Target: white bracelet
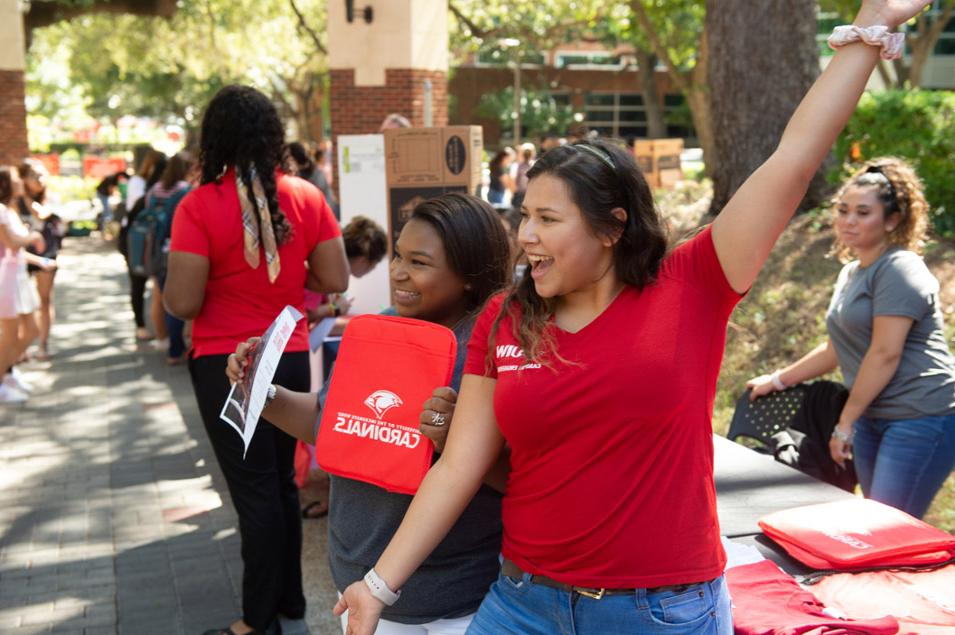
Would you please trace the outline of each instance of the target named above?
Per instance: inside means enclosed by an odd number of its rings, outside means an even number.
[[[774,388],[778,391],[783,391],[789,387],[781,381],[780,375],[781,371],[777,370],[771,374],[770,379],[772,383]]]
[[[878,26],[862,27],[854,25],[846,25],[836,27],[828,40],[829,46],[835,50],[852,43],[861,41],[868,45],[875,46],[881,48],[881,57],[886,60],[892,60],[900,58],[904,49],[905,39],[904,33],[896,32],[891,32],[887,26]]]
[[[836,439],[846,444],[851,445],[854,435],[854,428],[847,434],[843,432],[837,426],[832,429],[831,437]]]
[[[388,606],[392,606],[400,597],[401,591],[394,592],[388,586],[380,577],[373,568],[368,571],[364,577],[364,581],[373,596]]]

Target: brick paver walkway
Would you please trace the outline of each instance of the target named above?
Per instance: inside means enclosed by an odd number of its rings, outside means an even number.
[[[133,324],[124,264],[116,251],[94,238],[68,239],[57,279],[57,320],[52,341],[56,355],[51,363],[31,362],[22,368],[36,387],[34,395],[25,406],[0,406],[0,633],[11,635],[42,633],[195,635],[209,628],[226,625],[240,614],[241,563],[235,513],[200,420],[185,367],[166,367],[163,355],[149,347],[133,345]],[[336,596],[329,579],[325,551],[326,521],[306,521],[305,568],[309,624],[314,635],[341,632],[329,610]]]

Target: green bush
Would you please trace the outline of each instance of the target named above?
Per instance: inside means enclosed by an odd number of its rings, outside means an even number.
[[[955,236],[955,92],[910,90],[873,92],[864,95],[855,113],[837,142],[835,152],[839,165],[830,175],[831,182],[840,182],[861,162],[875,157],[888,155],[901,157],[911,162],[924,182],[935,232],[943,236]],[[853,160],[853,147],[858,148],[858,156]]]

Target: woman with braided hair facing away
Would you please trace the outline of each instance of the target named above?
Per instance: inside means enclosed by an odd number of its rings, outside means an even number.
[[[279,619],[285,634],[307,632],[301,570],[301,520],[294,476],[294,439],[262,419],[244,457],[241,437],[219,420],[219,412],[231,387],[224,373],[227,358],[240,342],[262,334],[287,304],[304,311],[304,287],[323,293],[343,292],[347,287],[348,267],[338,225],[320,191],[303,180],[281,174],[283,127],[275,108],[265,95],[248,86],[228,86],[219,91],[208,105],[202,121],[199,160],[201,170],[200,185],[187,194],[177,208],[173,221],[164,299],[167,310],[178,318],[194,320],[189,370],[203,422],[230,491],[238,515],[243,563],[242,617],[228,627],[209,631],[208,635],[238,635],[279,632]],[[275,374],[276,381],[295,390],[307,391],[310,385],[307,332],[304,319],[297,324]]]
[[[918,254],[928,228],[928,207],[919,178],[904,161],[893,158],[872,159],[843,185],[834,202],[836,253],[845,264],[838,277],[826,317],[828,339],[795,363],[747,382],[755,398],[840,368],[850,393],[829,443],[833,459],[842,466],[851,453],[864,495],[921,518],[955,465],[955,361],[944,335],[938,283]]]
[[[502,504],[503,537],[501,570],[468,628],[469,635],[631,634],[730,635],[733,629],[713,477],[712,412],[730,313],[751,284],[804,196],[808,185],[854,110],[883,49],[891,57],[901,52],[901,35],[890,32],[927,6],[929,0],[865,0],[854,24],[838,30],[831,42],[839,49],[796,109],[772,155],[745,181],[710,226],[671,251],[648,184],[628,152],[600,141],[571,144],[546,152],[529,171],[518,239],[530,265],[522,281],[490,302],[476,321],[445,450],[423,480],[398,531],[364,579],[347,587],[334,611],[348,614],[348,635],[371,635],[384,607],[399,601],[401,587],[454,523],[507,443],[511,467]]]

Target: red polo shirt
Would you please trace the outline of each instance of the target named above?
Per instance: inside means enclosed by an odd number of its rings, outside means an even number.
[[[641,291],[627,286],[597,318],[575,334],[550,325],[559,354],[573,364],[552,361],[552,368],[527,362],[507,317],[497,330],[492,369],[485,369],[489,330],[502,304],[502,296],[492,300],[476,322],[464,372],[496,378],[494,409],[498,425],[511,448],[511,471],[503,504],[503,554],[527,571],[579,586],[615,588],[650,587],[704,581],[722,575],[725,557],[720,541],[713,476],[712,410],[728,318],[740,296],[730,287],[717,258],[710,233],[707,229],[666,256],[657,281]]]
[[[291,305],[304,312],[304,290],[307,272],[305,262],[318,243],[337,237],[342,233],[320,190],[304,180],[276,173],[279,205],[293,227],[292,239],[278,247],[281,269],[274,283],[269,282],[264,253],[260,250],[260,264],[254,270],[245,261],[243,227],[234,173],[231,168],[217,183],[209,183],[192,190],[178,206],[172,225],[171,250],[196,254],[208,258],[210,267],[203,305],[193,324],[192,338],[195,357],[232,353],[239,342],[262,334],[286,305]],[[302,319],[285,349],[289,352],[305,351],[308,347],[307,327]]]

